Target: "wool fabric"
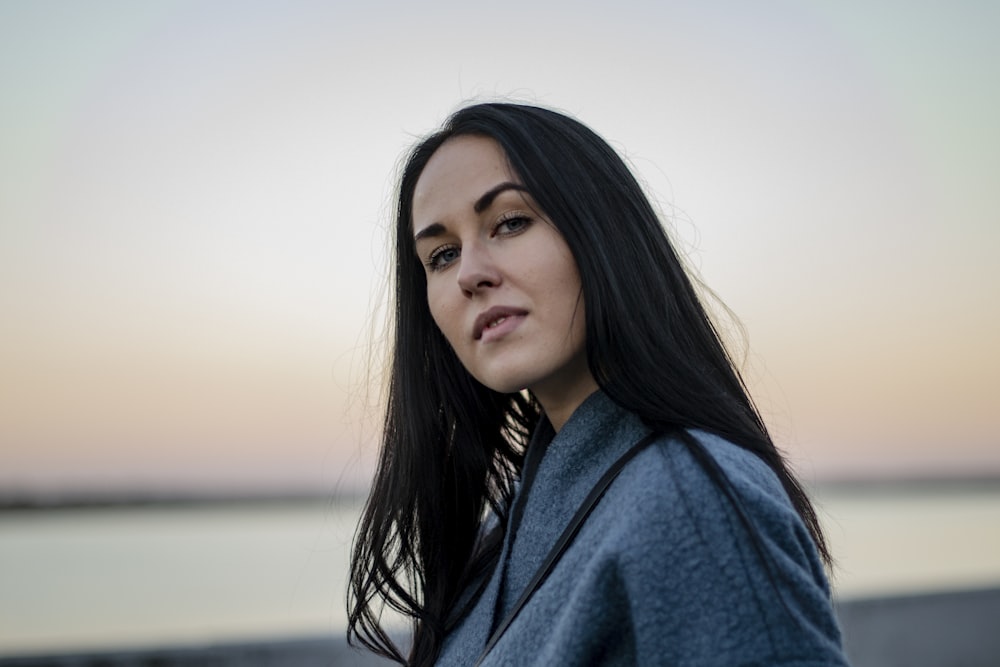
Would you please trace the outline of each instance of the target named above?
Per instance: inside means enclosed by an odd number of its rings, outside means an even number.
[[[803,667],[846,665],[824,568],[806,528],[772,470],[755,455],[717,436],[695,430],[691,433],[723,471],[758,539],[754,539],[732,502],[676,436],[662,435],[623,468],[554,569],[480,664],[489,666],[686,666],[781,665]],[[493,630],[508,614],[592,487],[622,454],[651,431],[640,420],[598,390],[578,408],[557,435],[543,418],[529,446],[528,457],[542,456],[532,479],[518,490],[511,515],[521,514],[515,531],[508,525],[501,555],[479,597],[447,635],[437,664],[443,667],[470,667],[479,658]]]

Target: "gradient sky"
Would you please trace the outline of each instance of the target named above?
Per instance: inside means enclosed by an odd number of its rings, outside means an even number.
[[[749,346],[744,369],[775,438],[806,476],[1000,471],[1000,151],[1000,6],[993,2],[817,0],[798,2],[506,2],[72,2],[2,0],[0,4],[0,489],[135,488],[327,488],[365,479],[379,420],[365,378],[384,267],[385,231],[396,164],[405,148],[465,100],[505,96],[564,109],[593,127],[627,156],[664,212],[678,245],[745,327]]]

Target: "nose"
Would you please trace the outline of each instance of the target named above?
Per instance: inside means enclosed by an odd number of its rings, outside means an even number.
[[[501,273],[489,250],[477,243],[467,244],[463,247],[458,269],[458,283],[464,294],[470,298],[483,289],[499,286],[502,281]]]

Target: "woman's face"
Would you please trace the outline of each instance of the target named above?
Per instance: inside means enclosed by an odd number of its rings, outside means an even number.
[[[535,204],[509,166],[501,148],[494,140],[473,135],[448,139],[431,157],[415,185],[412,214],[416,251],[425,268],[429,309],[436,323],[467,370],[481,383],[499,392],[510,393],[526,388],[534,394],[557,429],[580,403],[597,388],[588,368],[586,357],[584,303],[577,266],[563,237]]]

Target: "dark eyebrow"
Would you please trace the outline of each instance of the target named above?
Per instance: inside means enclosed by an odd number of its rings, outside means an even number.
[[[474,203],[473,208],[477,214],[481,213],[488,208],[499,194],[508,190],[516,190],[524,192],[528,192],[526,187],[517,183],[508,181],[498,184],[486,192]],[[445,231],[445,227],[440,223],[434,223],[415,233],[414,238],[415,242],[425,239],[442,235]]]
[[[414,237],[415,242],[419,241],[425,238],[429,238],[442,235],[445,231],[445,227],[440,223],[433,223],[416,233]]]
[[[527,192],[527,188],[520,184],[508,181],[499,184],[495,186],[482,195],[475,203],[473,208],[476,213],[481,213],[487,208],[500,193],[511,189],[520,191]]]

